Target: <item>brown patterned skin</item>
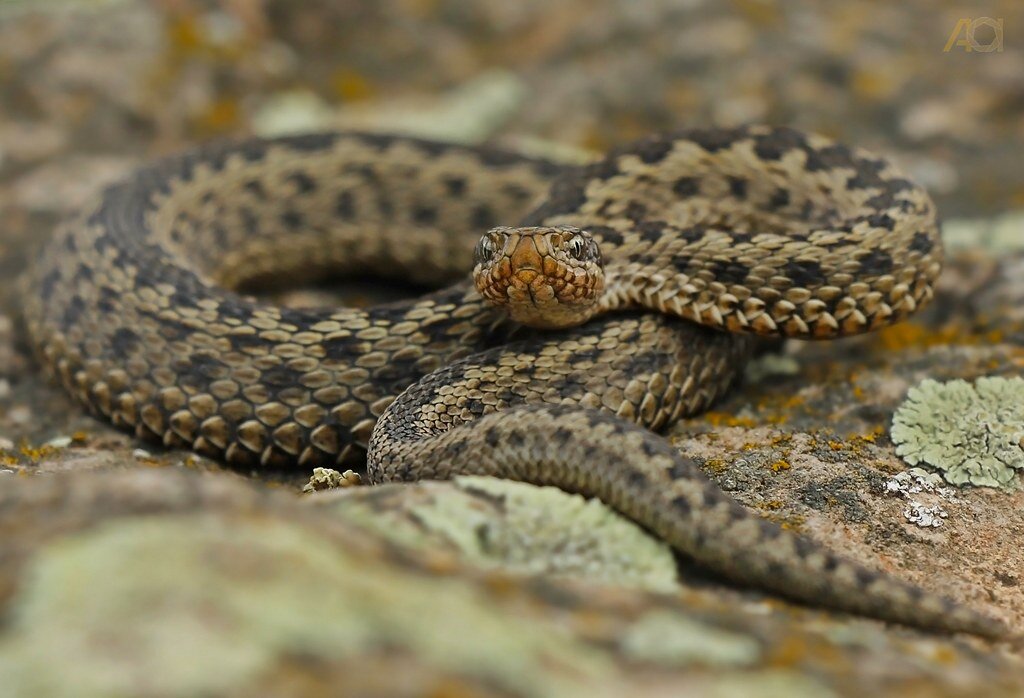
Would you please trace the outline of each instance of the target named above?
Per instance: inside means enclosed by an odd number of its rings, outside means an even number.
[[[933,207],[927,195],[884,160],[788,129],[751,128],[692,131],[646,139],[578,171],[506,153],[394,137],[330,134],[228,144],[165,161],[108,190],[95,207],[61,229],[28,277],[24,310],[30,334],[43,360],[81,403],[137,435],[210,454],[244,466],[331,465],[358,460],[370,440],[369,475],[373,481],[441,478],[481,471],[594,495],[728,577],[811,603],[930,628],[1000,636],[1003,627],[979,614],[839,559],[805,539],[787,534],[726,498],[686,459],[649,431],[705,407],[730,385],[747,352],[748,340],[681,320],[739,332],[825,338],[872,329],[904,317],[928,299],[942,259]],[[301,273],[304,280],[329,273],[366,272],[433,283],[463,278],[480,231],[519,220],[522,226],[573,226],[589,232],[600,248],[605,276],[597,312],[618,310],[575,328],[507,339],[508,323],[466,280],[418,299],[366,309],[297,310],[272,307],[231,290]]]

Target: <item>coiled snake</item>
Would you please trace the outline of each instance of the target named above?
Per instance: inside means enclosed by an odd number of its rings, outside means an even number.
[[[746,357],[750,335],[829,338],[868,330],[902,319],[930,298],[942,255],[933,205],[927,195],[885,160],[795,130],[754,126],[659,135],[617,150],[596,164],[576,169],[496,150],[385,136],[326,134],[240,142],[206,148],[158,163],[105,192],[98,204],[61,228],[28,276],[24,317],[40,356],[78,400],[113,423],[171,447],[187,447],[247,467],[359,462],[368,444],[371,481],[447,478],[460,473],[493,474],[596,496],[720,574],[803,601],[920,626],[998,636],[1003,627],[986,617],[886,576],[864,569],[749,513],[708,482],[696,465],[650,431],[704,408],[727,388]],[[425,283],[460,282],[417,299],[364,309],[291,309],[275,307],[237,293],[265,281],[368,272]],[[514,327],[498,304],[529,324],[557,328],[595,317],[579,327],[532,332]],[[475,278],[480,291],[465,277],[477,239]]]

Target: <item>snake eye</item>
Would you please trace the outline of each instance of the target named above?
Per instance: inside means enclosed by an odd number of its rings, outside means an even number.
[[[493,257],[497,250],[497,247],[491,235],[484,235],[477,244],[474,253],[476,263],[481,264],[488,262]]]
[[[585,244],[583,239],[579,237],[574,237],[569,240],[568,247],[570,255],[578,260],[583,260],[585,249]]]

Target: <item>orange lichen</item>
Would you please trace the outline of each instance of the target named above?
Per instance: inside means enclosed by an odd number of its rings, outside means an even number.
[[[784,394],[767,396],[758,402],[757,409],[761,416],[762,424],[781,425],[786,423],[794,410],[803,406],[806,402],[804,396]]]
[[[846,436],[847,441],[855,443],[858,442],[862,442],[874,444],[878,437],[885,435],[885,426],[879,425],[874,427],[871,432],[864,434],[851,433]]]
[[[799,515],[793,515],[789,516],[769,514],[765,513],[761,517],[776,524],[782,529],[797,532],[801,532],[804,528],[806,521],[806,517]]]
[[[710,458],[705,461],[704,466],[707,469],[713,472],[719,473],[727,470],[729,464],[725,459],[717,458]]]
[[[757,426],[757,422],[749,417],[739,417],[728,413],[722,412],[711,411],[704,414],[703,418],[714,427],[752,427]]]
[[[362,75],[350,69],[338,69],[331,77],[331,86],[335,95],[343,101],[348,102],[362,101],[370,99],[375,96],[376,91],[371,83]]]
[[[784,470],[788,470],[792,467],[789,462],[783,459],[779,459],[770,464],[769,468],[770,467],[773,472],[779,472]]]
[[[237,100],[230,98],[221,98],[210,103],[196,119],[194,125],[197,131],[201,133],[212,134],[231,131],[239,127],[242,120],[241,108]]]
[[[805,638],[794,636],[788,636],[771,645],[771,654],[768,660],[768,664],[778,667],[789,667],[798,665],[805,661],[810,652],[811,647]]]
[[[734,0],[733,6],[756,26],[767,27],[775,27],[780,25],[784,18],[782,12],[776,4],[763,2],[756,0]]]
[[[421,19],[428,19],[436,16],[440,10],[440,0],[402,0],[399,3],[401,15],[409,15]]]
[[[901,81],[895,78],[891,70],[871,70],[861,69],[854,71],[851,81],[851,87],[856,94],[870,101],[883,101],[889,98],[901,85]]]
[[[203,45],[203,38],[201,28],[196,17],[185,15],[174,19],[167,24],[167,34],[170,46],[183,52],[195,52]]]
[[[34,463],[41,461],[43,459],[53,455],[62,449],[49,445],[43,445],[38,447],[34,447],[24,443],[19,450],[22,455]]]
[[[902,323],[883,329],[875,334],[874,342],[884,350],[900,350],[908,348],[923,348],[942,345],[986,345],[997,344],[1003,341],[1003,334],[999,329],[981,333],[974,333],[968,328],[953,323],[937,329],[931,329],[915,323]]]

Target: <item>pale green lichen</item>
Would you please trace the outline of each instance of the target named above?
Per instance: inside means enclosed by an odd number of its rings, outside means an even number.
[[[761,658],[761,647],[758,641],[749,636],[719,629],[667,610],[658,610],[646,613],[631,625],[620,639],[620,647],[627,658],[668,666],[685,666],[695,664],[718,667],[744,667],[756,664]]]
[[[388,650],[408,652],[417,662],[481,680],[501,692],[519,695],[592,695],[583,685],[609,678],[613,670],[603,654],[576,641],[564,627],[504,613],[467,580],[435,577],[391,565],[370,555],[350,553],[335,540],[294,523],[269,519],[163,515],[107,523],[52,544],[35,556],[11,604],[0,643],[0,695],[97,696],[139,696],[255,695],[255,687],[287,657],[304,657],[312,665]],[[574,667],[569,678],[558,667]]]
[[[925,464],[940,471],[946,481],[952,484],[1008,488],[1013,485],[1016,471],[1024,468],[1024,379],[1018,377],[1010,378],[986,377],[972,383],[962,380],[955,380],[943,383],[928,379],[910,390],[906,399],[894,414],[891,435],[897,453],[910,465]]]
[[[1020,234],[1024,225],[1024,210],[1013,210],[996,217],[969,219],[951,219],[943,222],[943,242],[948,248],[963,249],[975,249],[981,247],[994,252],[1010,252],[1024,249],[1024,237]]]
[[[332,107],[310,91],[295,91],[280,93],[269,98],[253,117],[254,130],[259,136],[271,136],[330,128],[346,130],[363,130],[401,134],[461,143],[479,143],[493,136],[499,129],[521,106],[527,95],[526,85],[515,73],[502,70],[486,71],[440,95],[377,100],[360,102],[339,108]]]
[[[766,353],[747,362],[744,372],[744,380],[750,384],[759,383],[767,378],[793,376],[798,374],[800,370],[800,364],[791,356],[773,353]]]
[[[403,512],[391,502],[380,508],[369,491],[365,500],[350,495],[336,501],[336,511],[350,521],[401,543],[422,547],[439,540],[451,545],[474,564],[525,574],[578,578],[600,583],[669,592],[676,588],[676,564],[669,548],[599,502],[550,487],[543,487],[486,477],[458,477],[453,485],[440,482],[430,487],[433,496],[405,500]]]

